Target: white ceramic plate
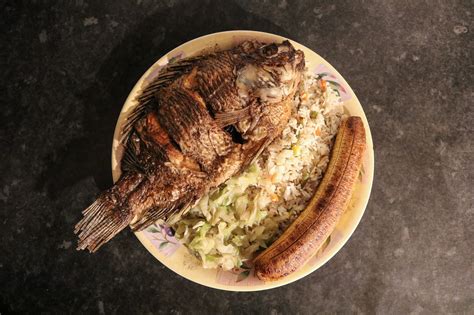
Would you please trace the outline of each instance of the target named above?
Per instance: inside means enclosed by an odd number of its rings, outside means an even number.
[[[319,268],[338,252],[350,237],[356,228],[365,210],[370,194],[373,178],[374,159],[372,139],[368,123],[361,105],[350,87],[341,75],[326,61],[316,53],[304,46],[294,41],[290,40],[293,45],[304,52],[309,71],[320,74],[335,88],[339,91],[346,111],[350,114],[362,117],[365,125],[368,145],[359,182],[353,195],[351,203],[331,235],[329,244],[317,253],[298,271],[278,281],[265,283],[255,277],[252,269],[240,269],[231,272],[213,269],[205,269],[200,266],[198,261],[172,235],[171,231],[166,227],[157,224],[135,234],[145,248],[163,264],[178,274],[192,281],[209,287],[232,291],[255,291],[273,288],[288,284],[304,277]],[[217,44],[218,49],[227,49],[245,40],[252,39],[264,42],[280,42],[286,38],[273,34],[251,31],[231,31],[207,35],[190,41],[181,45],[162,57],[146,71],[131,91],[123,107],[115,129],[112,152],[112,167],[114,182],[120,177],[120,162],[123,152],[123,148],[119,143],[121,128],[127,116],[136,105],[136,97],[144,87],[157,76],[161,68],[171,60],[197,55],[204,50],[215,49]]]

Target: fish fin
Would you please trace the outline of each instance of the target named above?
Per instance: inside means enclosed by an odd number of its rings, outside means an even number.
[[[165,219],[165,223],[169,226],[173,225],[179,221],[182,217],[184,215],[191,209],[192,202],[188,202],[185,206],[183,206],[180,210],[175,213],[172,214]]]
[[[244,161],[243,165],[243,169],[255,162],[267,146],[273,141],[273,137],[266,137],[255,143],[249,151],[248,158]]]
[[[198,56],[184,59],[169,64],[162,69],[158,75],[141,93],[137,98],[138,103],[127,118],[122,131],[121,142],[126,144],[135,123],[147,115],[153,106],[155,93],[162,88],[168,86],[182,74],[189,71],[202,57]]]
[[[171,205],[167,207],[159,208],[152,208],[148,211],[137,221],[130,224],[130,226],[134,232],[143,230],[154,223],[158,220],[167,217],[176,213],[181,212],[189,206],[192,202],[186,202],[183,206],[180,201],[180,206]]]
[[[215,115],[215,121],[218,126],[222,128],[227,126],[232,125],[240,121],[245,120],[251,117],[251,113],[250,106],[248,106],[241,109],[227,112],[217,112]]]
[[[152,100],[151,98],[145,102],[139,101],[137,106],[132,110],[131,114],[127,117],[122,129],[120,142],[125,145],[129,140],[134,128],[134,126],[137,122],[143,118],[151,111]]]
[[[127,171],[131,172],[146,173],[139,161],[137,157],[140,151],[139,144],[136,139],[140,140],[133,129],[132,134],[129,138],[126,145],[124,145],[124,152],[121,160],[120,165],[122,172],[127,172]]]
[[[144,229],[158,220],[163,218],[163,217],[167,215],[168,212],[173,210],[173,208],[153,208],[148,211],[137,221],[130,224],[131,229],[135,232],[140,231]]]
[[[77,249],[82,250],[87,248],[90,252],[94,252],[105,243],[109,241],[113,237],[128,225],[132,217],[131,214],[117,208],[117,204],[106,194],[102,194],[93,204],[83,211],[84,216],[75,227],[75,234],[77,234],[79,238]]]
[[[83,218],[76,224],[74,232],[79,238],[77,249],[87,249],[91,252],[94,252],[128,225],[132,218],[132,214],[129,208],[122,205],[120,201],[140,184],[143,179],[143,175],[135,173],[125,173],[114,186],[101,194],[96,201],[83,211]]]

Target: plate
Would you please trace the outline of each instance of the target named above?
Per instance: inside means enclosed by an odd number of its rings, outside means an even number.
[[[326,61],[316,53],[304,46],[290,39],[296,49],[300,49],[305,53],[306,63],[309,70],[320,75],[339,92],[345,109],[349,114],[360,116],[365,124],[367,140],[367,147],[360,176],[350,204],[335,228],[326,247],[317,253],[301,268],[296,272],[280,280],[266,283],[255,277],[253,269],[243,268],[230,271],[225,271],[218,269],[205,269],[200,266],[198,260],[182,245],[173,237],[172,232],[168,227],[158,224],[149,227],[145,230],[135,233],[139,240],[152,255],[167,267],[185,278],[202,285],[218,289],[233,291],[255,291],[269,289],[288,284],[304,277],[318,269],[336,254],[348,240],[358,225],[365,210],[372,186],[374,162],[373,143],[368,123],[362,107],[354,93],[342,76]],[[160,71],[168,62],[195,55],[205,51],[230,48],[246,40],[252,39],[264,42],[280,42],[286,38],[274,34],[252,31],[228,31],[203,36],[185,43],[169,52],[150,67],[135,85],[124,104],[115,129],[112,151],[112,166],[113,178],[116,182],[120,175],[120,160],[123,153],[123,149],[119,142],[121,129],[127,116],[137,103],[136,98],[142,89],[157,76]]]

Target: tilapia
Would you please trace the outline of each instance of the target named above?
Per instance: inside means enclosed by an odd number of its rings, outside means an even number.
[[[282,131],[288,122],[296,93],[303,79],[303,72],[305,65],[303,52],[296,49],[288,42],[265,44],[254,41],[247,41],[231,49],[189,58],[169,64],[161,71],[157,78],[144,89],[137,99],[137,105],[128,118],[123,130],[124,155],[121,161],[121,176],[114,186],[100,194],[96,201],[83,211],[83,217],[74,229],[78,237],[78,249],[87,249],[93,253],[128,225],[135,231],[142,230],[159,219],[166,218],[195,204],[202,196],[251,164],[259,155]]]

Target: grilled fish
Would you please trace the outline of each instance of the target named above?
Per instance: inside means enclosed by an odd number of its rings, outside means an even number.
[[[266,44],[253,41],[248,41],[228,50],[185,59],[170,64],[160,72],[159,76],[144,89],[137,99],[138,104],[129,117],[124,127],[122,143],[125,149],[121,164],[122,175],[114,186],[100,194],[96,201],[83,211],[83,217],[74,229],[78,237],[78,249],[87,249],[93,253],[128,225],[135,231],[142,230],[159,219],[167,217],[192,205],[208,192],[244,169],[254,161],[268,144],[282,132],[290,117],[293,100],[301,82],[305,65],[303,52],[294,48],[289,42]]]

